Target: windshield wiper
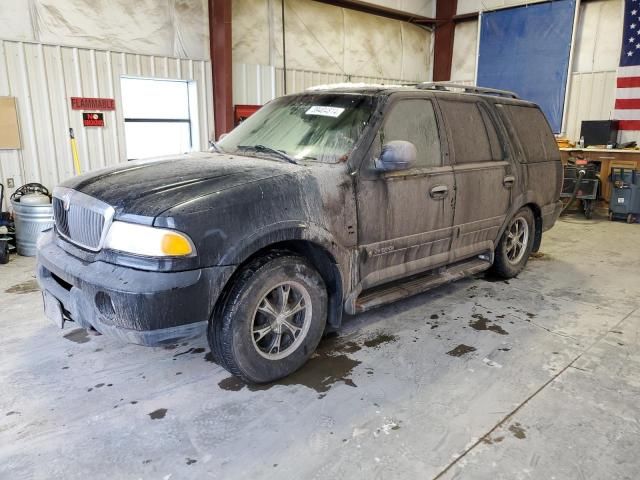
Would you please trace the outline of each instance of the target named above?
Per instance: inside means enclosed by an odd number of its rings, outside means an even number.
[[[260,144],[251,146],[247,145],[238,145],[238,149],[252,149],[258,152],[263,152],[272,153],[276,155],[290,163],[297,164],[297,161],[286,153],[271,147]]]
[[[218,145],[215,141],[210,139],[209,142],[209,144],[210,148],[214,150],[218,153],[224,153],[224,152]]]

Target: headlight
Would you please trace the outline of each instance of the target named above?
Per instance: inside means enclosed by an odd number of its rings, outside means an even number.
[[[111,225],[105,241],[104,248],[140,255],[156,257],[178,257],[195,255],[195,248],[190,238],[186,235],[177,231],[124,222],[116,221]]]

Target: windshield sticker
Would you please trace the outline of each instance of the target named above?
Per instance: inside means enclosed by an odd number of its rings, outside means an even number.
[[[337,118],[344,112],[345,108],[334,107],[326,106],[313,106],[306,111],[306,115],[316,115]]]

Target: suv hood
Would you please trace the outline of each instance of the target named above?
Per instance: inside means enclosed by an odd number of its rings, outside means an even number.
[[[61,185],[79,191],[113,206],[116,210],[116,218],[125,216],[136,216],[155,217],[168,209],[184,202],[242,185],[297,171],[302,167],[278,161],[216,153],[195,153],[185,155],[130,162],[121,166],[94,172],[68,180]]]

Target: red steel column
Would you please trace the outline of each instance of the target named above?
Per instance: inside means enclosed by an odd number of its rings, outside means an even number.
[[[210,52],[212,68],[213,88],[213,102],[216,140],[224,133],[230,132],[233,128],[232,65],[232,55],[231,16],[232,0],[209,0],[209,22]]]
[[[433,81],[447,81],[451,79],[451,74],[453,50],[453,45],[455,33],[455,25],[454,18],[456,14],[457,6],[457,0],[437,0],[436,9],[436,21],[434,51],[434,58]]]

